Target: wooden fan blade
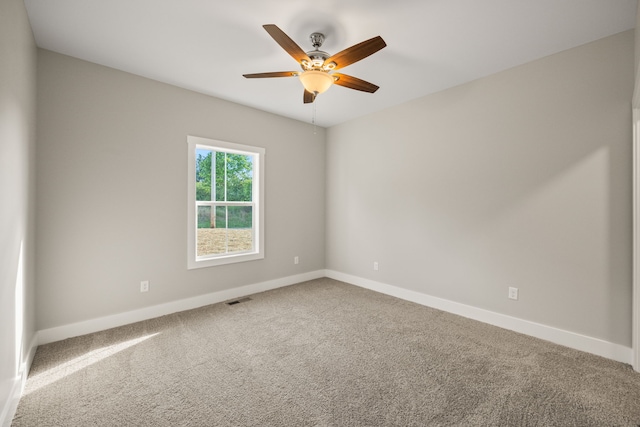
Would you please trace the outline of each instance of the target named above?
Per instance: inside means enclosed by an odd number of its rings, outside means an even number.
[[[300,73],[293,71],[289,71],[285,72],[272,72],[262,73],[246,74],[242,75],[246,78],[262,78],[285,77],[293,77],[298,75]]]
[[[335,85],[337,85],[365,92],[372,93],[376,92],[379,88],[378,86],[366,81],[362,80],[358,78],[343,74],[337,73],[330,74],[335,78],[338,78],[334,82]]]
[[[274,24],[267,24],[262,26],[280,46],[291,56],[300,64],[304,60],[311,62],[311,60],[309,57],[296,43]]]
[[[325,60],[325,65],[332,62],[336,63],[335,70],[345,67],[358,61],[363,59],[380,50],[387,45],[379,35],[373,38],[357,44],[334,55]]]
[[[316,95],[313,93],[306,90],[304,90],[303,102],[306,104],[307,103],[313,103],[315,99]]]

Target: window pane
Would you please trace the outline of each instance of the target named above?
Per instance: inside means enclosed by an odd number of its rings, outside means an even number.
[[[253,213],[251,206],[230,206],[227,208],[228,216],[228,251],[230,252],[249,251],[253,249],[253,233],[252,229]]]
[[[229,206],[228,209],[228,216],[229,222],[228,227],[237,229],[242,228],[252,228],[253,223],[252,212],[252,206]]]
[[[197,217],[198,228],[211,228],[212,224],[211,211],[211,206],[198,206],[198,219]]]
[[[226,207],[224,206],[217,206],[215,209],[216,215],[215,219],[215,223],[217,228],[226,228],[227,218],[227,214]]]
[[[211,150],[196,148],[196,175],[195,179],[196,185],[196,201],[211,201],[212,175],[212,152]]]
[[[216,157],[215,180],[215,201],[225,201],[225,164],[226,152],[216,152]]]
[[[197,252],[197,256],[218,255],[228,253],[249,251],[253,249],[253,212],[251,206],[218,206],[213,209],[209,206],[198,206]],[[215,212],[215,218],[210,217],[212,212]]]
[[[212,212],[214,211],[211,206],[198,206],[198,224],[196,240],[197,238],[197,256],[203,256],[226,253],[226,243],[227,237],[225,228],[219,229],[214,226],[217,221],[217,218],[212,218]]]
[[[253,158],[249,155],[227,153],[226,166],[227,164],[227,201],[252,201]]]

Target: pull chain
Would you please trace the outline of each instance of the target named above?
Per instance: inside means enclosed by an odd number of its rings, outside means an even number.
[[[312,119],[313,126],[314,124],[314,128],[313,132],[315,136],[317,134],[316,115],[316,106],[317,98],[316,96],[313,102]]]

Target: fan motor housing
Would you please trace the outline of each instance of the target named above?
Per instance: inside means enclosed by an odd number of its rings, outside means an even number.
[[[306,52],[311,60],[311,64],[308,64],[308,68],[313,69],[321,69],[326,59],[330,56],[327,52],[316,50],[312,51]]]
[[[326,52],[319,50],[323,43],[325,39],[324,33],[315,32],[310,35],[310,40],[314,49],[313,51],[306,52],[307,56],[311,59],[311,64],[303,60],[302,68],[306,70],[324,70],[331,69],[334,67],[329,67],[325,66],[325,60],[331,56],[331,55]]]

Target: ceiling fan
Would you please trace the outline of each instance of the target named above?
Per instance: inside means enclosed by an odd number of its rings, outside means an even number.
[[[244,78],[299,77],[304,87],[304,94],[303,99],[304,103],[312,103],[318,94],[325,92],[333,84],[365,92],[374,93],[379,87],[366,81],[344,74],[332,72],[363,59],[384,48],[386,44],[380,35],[350,47],[336,54],[332,55],[320,50],[325,38],[322,33],[311,33],[310,38],[314,50],[305,53],[294,41],[274,24],[262,25],[275,41],[291,56],[300,64],[302,71],[269,72],[265,73],[244,74]]]

